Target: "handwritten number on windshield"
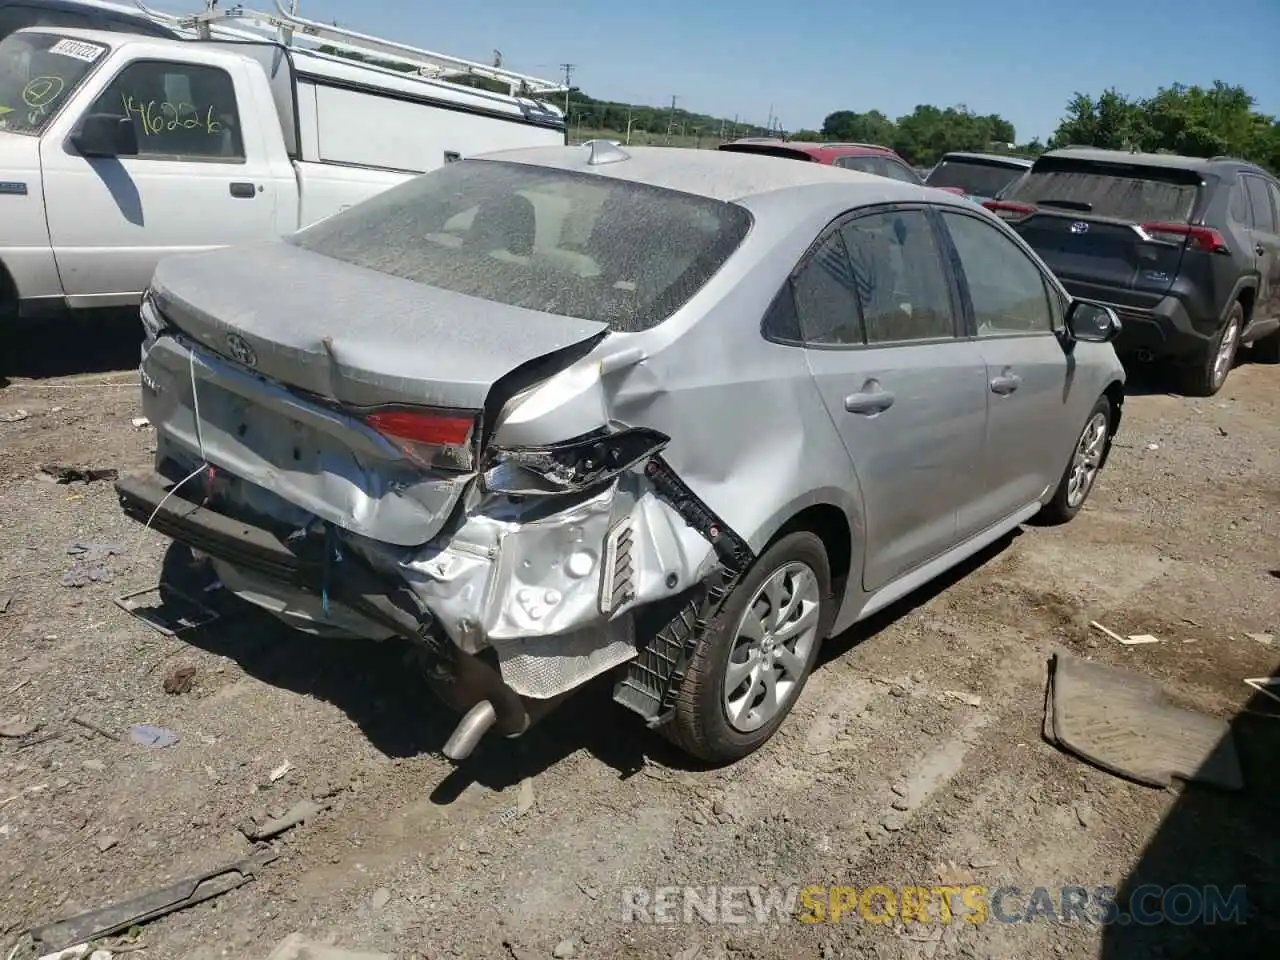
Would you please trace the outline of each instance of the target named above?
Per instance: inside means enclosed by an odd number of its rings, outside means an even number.
[[[122,99],[126,115],[138,116],[145,135],[154,136],[167,131],[183,130],[201,130],[209,135],[222,133],[223,125],[215,118],[213,106],[209,106],[203,114],[193,104],[151,101],[144,103],[140,102],[131,95],[123,94]]]

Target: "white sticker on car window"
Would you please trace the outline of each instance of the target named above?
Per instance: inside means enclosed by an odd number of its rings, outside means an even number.
[[[104,52],[105,48],[91,43],[69,39],[61,39],[49,49],[51,53],[71,57],[89,63],[94,62]]]

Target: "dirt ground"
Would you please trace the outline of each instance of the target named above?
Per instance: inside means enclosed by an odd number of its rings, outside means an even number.
[[[0,953],[30,926],[129,897],[253,853],[240,827],[316,797],[328,808],[273,842],[281,855],[243,888],[134,931],[135,958],[263,958],[289,933],[402,958],[829,958],[1273,956],[1280,931],[1279,721],[1242,713],[1251,693],[1241,679],[1272,675],[1280,658],[1280,369],[1242,364],[1218,398],[1197,401],[1136,387],[1113,456],[1087,509],[1067,527],[1025,529],[926,594],[835,641],[783,731],[758,754],[727,770],[698,770],[610,701],[607,685],[588,689],[520,741],[491,743],[456,771],[439,753],[450,725],[393,645],[316,642],[224,599],[218,623],[173,640],[114,607],[112,598],[156,584],[167,542],[122,518],[109,481],[58,485],[38,470],[49,462],[129,471],[149,466],[153,432],[130,424],[138,409],[132,344],[108,373],[0,380],[0,608],[0,720],[25,736],[0,738]],[[1131,886],[1139,877],[1165,884],[1247,884],[1251,914],[1246,927],[1107,927],[1075,921],[906,926],[847,917],[841,924],[638,922],[623,915],[626,890],[667,886],[976,883],[991,887]],[[1062,754],[1040,738],[1047,657],[1064,648],[1158,677],[1181,703],[1235,722],[1247,789],[1234,795],[1194,786],[1159,791],[1127,783]],[[128,727],[153,723],[179,735],[172,747],[133,744]],[[1155,633],[1160,644],[1123,647],[1088,626],[1094,619],[1121,633]],[[167,694],[164,681],[182,666],[195,668],[190,690]],[[102,544],[124,552],[94,558]]]

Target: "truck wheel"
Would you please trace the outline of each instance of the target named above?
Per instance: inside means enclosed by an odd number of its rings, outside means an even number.
[[[1036,520],[1045,525],[1053,525],[1068,522],[1076,516],[1084,505],[1093,488],[1106,456],[1111,437],[1111,427],[1114,411],[1109,397],[1101,396],[1095,405],[1077,439],[1072,455],[1053,497],[1041,510]]]
[[[1222,387],[1235,362],[1244,320],[1243,305],[1237,300],[1232,306],[1222,328],[1202,355],[1182,370],[1181,381],[1182,392],[1189,396],[1200,397],[1214,396]]]
[[[817,656],[831,592],[830,566],[822,541],[810,531],[796,531],[781,538],[760,556],[710,623],[697,646],[676,699],[674,716],[661,730],[678,747],[707,763],[722,764],[739,760],[762,746],[778,729],[801,694]]]

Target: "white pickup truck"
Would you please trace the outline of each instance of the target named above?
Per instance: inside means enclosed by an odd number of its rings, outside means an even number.
[[[188,41],[120,32],[44,26],[19,30],[0,40],[0,317],[137,304],[160,258],[287,234],[420,173],[466,155],[500,149],[567,142],[561,111],[526,95],[496,93],[426,76],[413,49],[343,31],[417,70],[407,73],[301,47],[289,41],[226,39],[203,31]],[[487,73],[525,92],[552,89],[549,83],[498,70]],[[355,40],[334,45],[360,51]]]

